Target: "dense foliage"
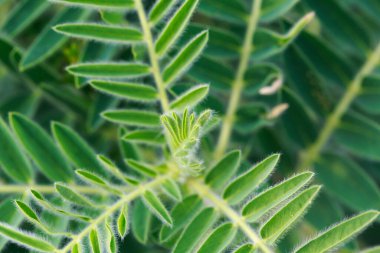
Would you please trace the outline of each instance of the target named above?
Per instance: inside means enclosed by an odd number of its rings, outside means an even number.
[[[380,175],[378,167],[380,163],[380,36],[380,4],[375,0],[155,0],[0,0],[0,252],[205,252],[311,252],[380,252],[379,243]]]

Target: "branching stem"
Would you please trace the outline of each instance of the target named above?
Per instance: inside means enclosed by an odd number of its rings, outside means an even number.
[[[299,165],[298,168],[300,170],[310,169],[307,167],[311,166],[318,157],[323,147],[327,143],[335,129],[337,128],[343,115],[349,108],[354,99],[359,95],[362,85],[362,83],[365,77],[372,72],[380,60],[380,42],[376,48],[369,56],[367,60],[351,82],[350,82],[346,91],[342,98],[335,109],[330,115],[327,119],[326,123],[322,129],[316,141],[303,152],[301,152]]]
[[[154,42],[149,23],[141,0],[135,0],[135,5],[139,18],[143,32],[151,64],[151,68],[156,84],[159,93],[159,97],[161,104],[163,112],[166,112],[170,110],[169,101],[167,96],[163,79],[160,69],[159,58],[155,50]]]
[[[251,14],[248,21],[248,27],[245,36],[243,47],[240,53],[240,60],[235,78],[232,84],[232,92],[227,111],[225,118],[224,118],[217,146],[215,153],[215,158],[218,159],[223,155],[227,148],[230,138],[234,122],[235,116],[240,100],[242,91],[244,87],[244,76],[248,67],[250,56],[253,49],[252,41],[257,25],[260,15],[261,4],[262,0],[255,0],[252,6]]]
[[[114,213],[122,208],[124,204],[128,203],[132,201],[142,195],[145,191],[154,189],[163,183],[167,179],[172,177],[172,175],[166,175],[164,176],[160,176],[148,183],[144,185],[140,185],[133,191],[119,199],[118,201],[108,208],[100,215],[95,219],[91,221],[92,222],[78,234],[73,236],[71,241],[65,245],[65,247],[61,249],[56,251],[56,253],[67,253],[72,249],[74,245],[81,242],[81,240],[90,234],[90,232],[103,222],[110,216]]]
[[[274,253],[270,248],[264,241],[245,220],[245,219],[234,210],[230,206],[226,201],[222,199],[211,190],[208,186],[201,182],[196,180],[192,180],[188,182],[192,189],[194,189],[200,197],[205,199],[209,201],[232,222],[236,226],[240,229],[255,246],[255,247],[260,249],[264,253]]]

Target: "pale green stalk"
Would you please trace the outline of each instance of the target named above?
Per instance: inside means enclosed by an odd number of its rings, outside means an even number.
[[[255,0],[252,6],[251,14],[248,21],[248,27],[245,36],[243,47],[240,53],[240,60],[235,78],[232,84],[232,92],[228,107],[227,112],[224,118],[217,146],[215,153],[215,158],[218,159],[222,157],[226,150],[229,143],[237,109],[240,101],[242,92],[244,87],[244,76],[248,67],[249,62],[251,54],[253,47],[252,43],[254,35],[258,22],[260,15],[261,4],[262,0]]]
[[[166,93],[165,86],[162,75],[160,69],[159,62],[159,58],[155,50],[154,42],[151,31],[149,23],[141,0],[135,0],[135,5],[139,18],[144,35],[144,39],[146,43],[151,64],[151,70],[156,83],[163,112],[166,112],[170,110],[169,101]]]
[[[56,194],[56,190],[54,186],[46,185],[19,185],[16,184],[12,185],[0,185],[0,194],[19,193],[23,193],[31,189],[33,189],[39,192],[47,194]],[[88,186],[70,185],[70,188],[75,191],[80,192],[84,194],[106,194],[108,193],[104,190],[99,188],[91,187],[93,186]]]
[[[255,247],[259,249],[264,253],[271,253],[275,252],[270,249],[270,248],[258,234],[251,227],[242,216],[237,213],[234,209],[232,209],[228,203],[213,192],[208,186],[201,182],[192,179],[189,183],[190,188],[196,191],[199,196],[211,202],[215,208],[216,208],[226,216],[234,225],[238,227],[255,246]]]
[[[330,115],[327,119],[326,123],[322,129],[316,141],[311,145],[304,151],[300,153],[300,160],[298,168],[300,170],[304,170],[311,166],[318,157],[322,149],[328,141],[335,130],[338,126],[343,115],[347,111],[354,100],[360,93],[363,81],[365,77],[373,71],[376,66],[380,61],[380,42],[376,48],[369,56],[367,60],[351,82],[350,82],[346,91],[342,98],[335,109]]]

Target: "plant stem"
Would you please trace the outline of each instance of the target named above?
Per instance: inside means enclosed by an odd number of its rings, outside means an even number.
[[[166,92],[165,87],[160,69],[159,58],[155,50],[154,43],[149,23],[141,0],[135,0],[135,5],[139,18],[144,35],[144,39],[146,43],[151,64],[151,68],[156,84],[159,94],[159,99],[160,99],[163,112],[167,112],[170,110],[169,101]]]
[[[166,175],[158,177],[152,181],[143,185],[138,186],[135,190],[124,196],[120,199],[114,204],[108,208],[99,216],[88,224],[88,226],[78,234],[73,236],[71,241],[65,245],[65,247],[61,249],[56,251],[56,253],[66,253],[70,251],[74,245],[81,242],[81,240],[90,234],[90,232],[103,222],[115,212],[121,209],[124,204],[128,203],[142,195],[145,191],[154,189],[164,182],[166,180],[172,176],[170,175]]]
[[[222,199],[217,195],[206,185],[199,181],[191,180],[188,184],[192,187],[190,188],[195,190],[199,196],[213,203],[215,207],[221,211],[228,219],[232,221],[235,226],[239,227],[242,232],[246,235],[249,240],[253,242],[256,248],[260,248],[263,253],[274,253],[270,248],[251,227],[245,220],[242,216],[238,214],[235,210],[230,207],[226,201]]]
[[[253,47],[252,42],[259,18],[260,14],[261,4],[262,0],[255,0],[251,10],[251,14],[248,21],[248,25],[247,30],[245,36],[243,47],[240,53],[240,60],[235,78],[232,84],[232,92],[227,111],[225,118],[224,118],[215,154],[215,158],[218,159],[223,155],[227,148],[230,138],[235,118],[235,116],[241,96],[242,91],[244,87],[244,76],[247,69],[249,61]]]
[[[39,192],[47,194],[55,194],[56,190],[54,186],[44,185],[1,185],[0,188],[0,194],[19,193],[23,193],[28,190],[31,189],[37,190]],[[101,189],[89,186],[70,185],[70,188],[76,191],[80,192],[84,194],[103,194],[107,193],[107,192]]]
[[[322,129],[316,141],[305,151],[300,153],[300,160],[298,168],[300,170],[308,169],[318,157],[323,147],[327,143],[335,129],[337,128],[343,115],[349,108],[354,99],[359,95],[362,85],[362,83],[365,77],[372,72],[380,60],[380,42],[376,48],[369,56],[367,60],[351,82],[350,82],[346,91],[342,98],[333,112],[327,119],[326,123]]]

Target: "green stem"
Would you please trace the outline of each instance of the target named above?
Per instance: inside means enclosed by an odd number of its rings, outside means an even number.
[[[90,232],[103,222],[114,213],[122,208],[126,204],[141,196],[144,192],[148,190],[152,190],[162,184],[166,180],[172,176],[167,174],[166,176],[162,176],[158,177],[152,181],[143,185],[138,186],[135,190],[124,196],[111,206],[105,210],[102,214],[95,219],[91,221],[91,223],[86,227],[78,234],[72,236],[70,242],[66,244],[64,248],[56,251],[56,253],[66,253],[70,251],[76,244],[81,242],[84,238],[90,234]]]
[[[223,155],[227,148],[230,138],[234,122],[236,111],[237,111],[242,91],[244,87],[244,76],[248,67],[249,61],[253,48],[252,44],[253,38],[258,22],[260,14],[261,4],[262,0],[255,0],[252,6],[251,14],[248,21],[248,27],[245,36],[243,47],[241,51],[240,60],[235,78],[232,84],[232,92],[227,111],[226,115],[224,119],[215,153],[215,158],[218,159]]]
[[[147,46],[149,56],[151,64],[151,70],[156,83],[163,112],[167,112],[170,110],[169,101],[166,93],[165,86],[160,69],[159,58],[155,50],[154,43],[149,23],[141,0],[135,0],[135,5],[139,18],[143,32],[145,41]]]
[[[264,253],[274,253],[270,248],[265,242],[251,227],[245,220],[242,216],[238,214],[235,210],[230,207],[226,201],[222,199],[217,195],[206,185],[199,181],[193,180],[189,182],[191,189],[195,190],[199,196],[209,201],[229,219],[234,225],[238,227],[255,246],[255,247],[260,249]]]
[[[368,59],[359,71],[354,78],[349,84],[347,89],[345,93],[335,109],[330,115],[327,119],[326,123],[322,129],[316,141],[303,152],[301,152],[300,156],[300,160],[298,168],[301,170],[308,169],[309,165],[310,167],[318,157],[321,151],[324,146],[328,141],[335,130],[338,126],[343,115],[349,108],[351,104],[354,100],[359,94],[362,86],[362,83],[365,77],[372,72],[380,60],[380,42],[374,51],[369,55]]]
[[[0,194],[21,193],[23,193],[30,189],[33,189],[39,192],[47,194],[55,194],[56,190],[54,186],[44,185],[36,185],[30,184],[32,185],[1,185],[0,188]],[[84,194],[109,194],[108,192],[102,189],[97,188],[89,186],[70,185],[70,188],[76,191],[80,192]]]

